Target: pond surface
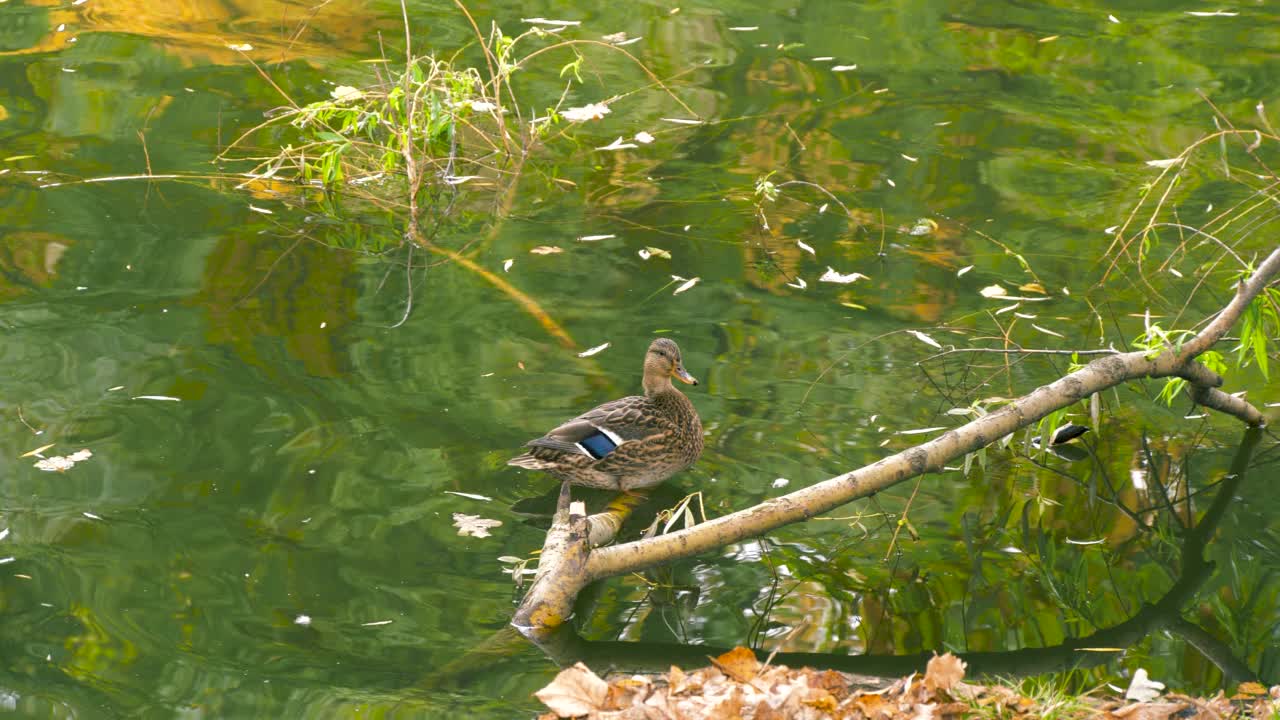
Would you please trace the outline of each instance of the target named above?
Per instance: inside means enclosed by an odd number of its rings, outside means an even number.
[[[395,215],[348,217],[347,225],[284,200],[289,188],[239,187],[214,157],[276,106],[326,98],[335,85],[371,83],[375,57],[403,52],[401,8],[388,2],[174,4],[11,0],[0,6],[0,301],[0,654],[0,707],[39,717],[531,716],[557,664],[504,632],[518,595],[506,570],[541,547],[551,478],[504,466],[525,441],[591,405],[638,390],[642,352],[656,333],[676,338],[701,385],[688,391],[707,428],[702,461],[667,483],[639,521],[697,491],[707,515],[725,514],[868,463],[965,420],[950,409],[1026,392],[1066,371],[1070,355],[939,354],[941,347],[1121,348],[1141,334],[1147,311],[1165,327],[1190,328],[1225,302],[1234,266],[1213,243],[1192,243],[1171,228],[1146,250],[1112,244],[1162,170],[1145,162],[1171,158],[1217,127],[1255,128],[1280,102],[1280,12],[1260,2],[1212,15],[1199,3],[1114,2],[1066,7],[999,2],[577,4],[492,2],[469,7],[478,25],[523,33],[532,17],[580,21],[561,37],[640,39],[617,52],[588,45],[575,82],[570,51],[549,52],[516,75],[529,112],[603,101],[612,112],[549,141],[503,193],[460,185],[459,212],[433,222],[433,242],[465,258],[407,250]],[[1101,397],[1082,461],[1028,454],[1024,435],[975,464],[906,484],[818,519],[650,575],[610,580],[593,590],[577,627],[584,638],[882,657],[945,650],[987,653],[993,673],[1047,672],[1067,687],[1124,684],[1139,666],[1180,692],[1208,692],[1254,675],[1280,683],[1280,504],[1275,439],[1265,438],[1242,485],[1220,488],[1242,434],[1237,421],[1158,401],[1159,382],[1127,385]],[[1174,193],[1162,219],[1198,227],[1272,182],[1236,141],[1212,150]],[[481,63],[468,19],[451,3],[410,4],[414,49]],[[1274,245],[1275,204],[1263,203],[1217,236],[1247,258]],[[1227,372],[1227,388],[1263,408],[1280,397],[1256,366]],[[1021,666],[1003,651],[1056,647],[1090,636],[1107,645]],[[1202,552],[1213,566],[1192,569],[1203,539],[1188,531],[1223,491],[1231,490]],[[1127,635],[1105,635],[1177,590],[1173,611]],[[42,456],[93,453],[63,473],[38,470],[29,452],[53,443]],[[455,512],[501,521],[488,538],[458,536]],[[656,141],[621,150],[596,149],[643,130]],[[868,276],[848,284],[819,282],[828,269]],[[997,283],[1024,303],[982,295]],[[762,177],[777,187],[776,199],[756,194]]]

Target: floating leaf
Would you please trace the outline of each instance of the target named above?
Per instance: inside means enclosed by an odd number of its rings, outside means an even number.
[[[470,536],[480,538],[491,536],[489,530],[502,525],[502,521],[483,518],[477,515],[471,515],[460,513],[453,513],[454,527],[459,528],[459,536]]]
[[[677,295],[690,289],[700,281],[700,277],[694,277],[694,278],[687,280],[673,291],[673,295]],[[675,276],[672,277],[676,279],[682,279]]]
[[[651,246],[647,246],[640,251],[642,258],[647,259],[650,257],[657,257],[670,260],[672,256],[669,251],[661,248]]]
[[[914,330],[907,330],[907,332],[921,341],[933,347],[940,349],[943,347],[938,342],[928,335],[922,332]]]
[[[558,27],[568,27],[581,25],[581,21],[561,20],[548,19],[539,17],[533,18],[522,18],[520,21],[531,24],[540,24]]]
[[[557,246],[544,246],[533,247],[530,251],[531,254],[542,255],[546,255],[562,253],[563,249]]]
[[[869,277],[857,272],[843,274],[836,271],[828,265],[826,272],[820,277],[819,281],[840,284],[848,284],[860,279],[869,279]]]
[[[931,234],[938,229],[938,223],[930,218],[919,218],[913,225],[909,231],[909,235],[914,236],[921,236]]]
[[[38,469],[48,472],[65,472],[81,461],[85,460],[92,456],[92,452],[86,448],[67,456],[55,456],[39,460],[33,465]]]
[[[571,122],[584,122],[590,120],[600,119],[611,111],[606,104],[600,103],[593,103],[582,107],[571,108],[560,113],[563,118]]]
[[[1018,287],[1018,290],[1026,292],[1034,292],[1043,294],[1047,294],[1047,293],[1043,286],[1039,283],[1028,283]]]
[[[980,293],[983,297],[992,298],[1002,298],[1007,296],[1007,292],[1001,285],[996,284],[981,288]]]
[[[364,92],[355,87],[342,85],[336,87],[330,92],[330,96],[336,101],[340,103],[352,103],[360,100],[364,98]]]
[[[597,354],[610,347],[611,342],[606,342],[602,344],[588,349],[582,352],[578,353],[578,357],[583,358],[590,357]]]
[[[54,446],[57,443],[51,443],[28,452],[20,456],[21,458],[32,457],[30,456],[40,455],[44,451]]]
[[[634,143],[624,142],[622,137],[618,137],[613,142],[608,145],[595,148],[598,150],[609,151],[638,148],[639,146]]]

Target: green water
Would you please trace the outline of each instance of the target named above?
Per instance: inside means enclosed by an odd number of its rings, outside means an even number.
[[[606,120],[579,125],[536,157],[497,213],[492,195],[462,186],[464,212],[435,226],[438,245],[466,251],[471,267],[400,247],[378,255],[333,248],[357,232],[393,247],[403,228],[384,215],[340,225],[220,179],[211,158],[283,100],[264,76],[301,103],[370,77],[369,57],[403,48],[400,8],[388,3],[190,5],[98,2],[72,6],[12,0],[0,6],[0,418],[0,559],[0,707],[37,717],[531,716],[556,666],[543,652],[502,635],[517,596],[500,556],[527,557],[540,546],[545,522],[526,510],[553,487],[551,479],[504,466],[523,442],[589,406],[638,389],[642,350],[657,332],[676,338],[701,385],[689,391],[708,433],[703,460],[665,486],[660,508],[698,490],[708,514],[722,514],[854,468],[922,439],[898,432],[960,423],[947,409],[1025,392],[1065,371],[1069,357],[946,356],[900,329],[919,329],[946,346],[998,346],[997,322],[1026,347],[1087,348],[1137,337],[1148,309],[1169,326],[1189,327],[1224,301],[1227,265],[1183,307],[1214,247],[1180,250],[1173,231],[1147,260],[1173,264],[1144,286],[1133,254],[1108,253],[1113,234],[1160,171],[1143,163],[1172,157],[1214,128],[1214,105],[1239,128],[1259,126],[1256,104],[1280,108],[1280,13],[1251,3],[1236,16],[1198,17],[1202,4],[822,3],[631,5],[490,3],[469,8],[481,26],[523,31],[522,17],[582,20],[564,36],[595,39],[621,30],[641,41],[625,47],[709,123],[673,124],[689,115],[622,54],[591,51],[565,107],[619,97]],[[1238,422],[1156,403],[1157,382],[1107,392],[1091,459],[1074,464],[991,449],[986,470],[925,477],[898,531],[915,483],[668,570],[677,592],[651,594],[635,577],[605,582],[578,623],[583,637],[876,656],[1049,647],[1119,625],[1175,587],[1186,548],[1177,519],[1207,509],[1241,439]],[[1205,692],[1236,681],[1232,666],[1280,683],[1280,505],[1265,484],[1276,477],[1274,439],[1266,439],[1205,553],[1214,563],[1177,612],[1065,681],[1087,688],[1143,668],[1178,691]],[[1234,144],[1230,177],[1210,161],[1179,196],[1178,222],[1202,224],[1270,181]],[[470,26],[451,4],[410,5],[415,49],[475,53]],[[521,72],[521,90],[535,112],[553,104],[568,81],[565,52]],[[1246,256],[1274,247],[1276,211],[1263,207],[1220,235]],[[1052,299],[1005,313],[978,291],[997,282],[1011,291],[1038,278]],[[55,442],[44,456],[90,449],[93,456],[63,473],[39,471],[24,453]],[[489,271],[532,299],[573,342],[567,345],[478,270]],[[1227,377],[1259,407],[1280,400],[1255,367]],[[488,538],[459,537],[454,512],[503,521]],[[803,181],[757,209],[756,179]],[[657,141],[619,152],[594,150],[644,129]],[[871,278],[847,285],[817,282],[828,266]],[[147,172],[182,180],[74,182]],[[701,280],[678,296],[671,275]],[[575,353],[608,341],[608,350],[583,360]]]

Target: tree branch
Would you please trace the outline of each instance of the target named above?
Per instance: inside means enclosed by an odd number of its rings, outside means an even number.
[[[1263,424],[1263,415],[1245,401],[1216,389],[1224,381],[1194,359],[1224,335],[1248,305],[1280,270],[1280,248],[1276,249],[1247,280],[1241,282],[1232,301],[1199,333],[1178,350],[1168,348],[1152,358],[1145,352],[1118,353],[1094,360],[1085,367],[1013,401],[1002,408],[922,444],[865,466],[746,509],[670,534],[588,551],[585,542],[566,559],[538,575],[538,581],[554,575],[555,583],[536,581],[512,621],[518,625],[538,624],[534,607],[543,620],[561,621],[568,617],[574,595],[589,582],[692,556],[810,518],[925,473],[941,471],[944,465],[1033,423],[1055,411],[1124,382],[1142,378],[1181,377],[1191,382],[1192,398],[1208,407],[1232,414],[1253,427]],[[552,584],[555,590],[546,598],[536,591]],[[552,539],[550,532],[542,560],[547,561]]]

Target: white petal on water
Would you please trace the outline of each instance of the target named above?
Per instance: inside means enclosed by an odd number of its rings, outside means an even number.
[[[806,288],[807,284],[805,280],[801,277],[797,276],[795,283],[787,283],[787,286],[802,290]]]
[[[907,333],[915,337],[922,342],[936,348],[941,349],[942,347],[938,342],[928,335],[922,332],[914,330],[906,330]]]
[[[1181,278],[1184,277],[1182,273],[1175,268],[1170,267],[1168,271],[1176,277]]]
[[[991,298],[1000,298],[1007,297],[1007,291],[1001,286],[997,284],[994,284],[989,286],[985,287],[980,290],[980,294],[984,297]]]
[[[956,274],[957,277],[962,277],[973,269],[975,267],[972,265],[961,268]]]
[[[80,514],[85,517],[89,519],[96,520],[102,520],[102,518],[90,512],[85,511]]]
[[[455,186],[463,184],[471,180],[477,179],[481,177],[476,175],[460,176],[454,176],[450,175],[443,178],[443,181],[448,185]]]
[[[673,291],[673,295],[677,295],[690,289],[700,281],[700,277],[694,277],[694,278],[687,280]]]
[[[779,488],[786,487],[791,482],[785,478],[776,478],[771,485],[774,488]]]
[[[503,264],[503,268],[504,272],[509,272],[514,263],[513,259],[507,258],[509,259],[504,260]]]
[[[1186,11],[1186,14],[1198,17],[1235,17],[1240,14],[1236,11],[1217,10],[1215,11]]]
[[[640,131],[634,135],[634,139],[638,142],[644,144],[648,144],[654,142],[655,139],[653,135],[644,131]]]
[[[443,491],[444,493],[466,498],[471,499],[488,502],[488,501],[492,501],[492,498],[487,496],[477,494],[454,491]]]
[[[903,435],[905,436],[912,435],[924,434],[949,429],[945,426],[935,426],[937,427],[932,427],[908,430],[897,431],[895,435]]]
[[[1075,540],[1067,537],[1066,542],[1069,544],[1085,546],[1105,543],[1107,539],[1103,538],[1093,540]]]
[[[652,254],[647,248],[643,248],[638,251],[638,255],[644,260],[648,260]]]
[[[830,68],[833,72],[845,72],[855,70],[859,67],[855,64],[851,65],[835,65]]]
[[[1114,234],[1119,227],[1118,225],[1114,225],[1108,227],[1104,229],[1104,233],[1108,235]]]
[[[1161,168],[1168,168],[1182,163],[1183,162],[1182,158],[1172,158],[1168,159],[1154,160],[1146,161],[1145,164],[1152,167]]]
[[[603,234],[601,235],[587,235],[578,237],[577,240],[583,242],[593,242],[603,240],[616,238],[616,234]]]
[[[639,146],[634,143],[624,142],[623,137],[618,137],[613,142],[608,145],[595,148],[598,150],[608,151],[628,149],[638,148]]]
[[[886,182],[887,182],[889,186],[896,188],[896,183],[890,178],[886,178]]]
[[[6,528],[0,532],[0,541],[4,540],[9,536],[10,532],[10,528]]]
[[[1052,336],[1060,338],[1064,338],[1065,336],[1059,333],[1040,326],[1036,324],[1032,324],[1032,327],[1041,332]]]
[[[904,154],[900,153],[901,157],[905,159],[910,162],[914,163],[918,162],[918,158]]]
[[[801,249],[807,252],[816,257],[816,253],[815,249],[811,246],[802,241],[797,241],[797,246]]]
[[[248,205],[249,209],[253,212],[270,215],[275,214],[270,210],[265,208],[261,208],[253,205]]]
[[[758,30],[760,26],[737,26],[735,27],[729,27],[728,30],[738,32],[749,32]]]
[[[7,564],[14,562],[16,558],[12,556],[0,558],[0,565]]]
[[[695,119],[671,118],[661,118],[662,121],[669,122],[676,124],[691,125],[698,125],[703,124],[703,121]]]
[[[606,342],[602,344],[588,349],[582,352],[578,353],[578,357],[584,358],[586,357],[590,357],[597,354],[610,347],[611,342]]]
[[[1113,23],[1118,24],[1120,24],[1120,20],[1113,14],[1109,14],[1108,16],[1108,20]]]
[[[388,625],[393,623],[393,620],[381,620],[379,621],[373,621],[364,623],[360,623],[362,627],[374,627]]]
[[[1016,547],[1012,546],[1008,546],[1000,549],[1001,551],[1006,553],[1013,554],[1022,554],[1023,552],[1022,550]]]
[[[166,401],[180,402],[182,400],[176,397],[159,395],[141,395],[132,397],[133,400],[143,400]]]
[[[312,618],[309,616],[304,614],[300,614],[295,617],[294,622],[295,625],[304,626],[310,626],[312,622]]]
[[[869,277],[857,272],[845,274],[840,273],[828,266],[826,272],[820,277],[819,281],[840,284],[848,284],[860,279],[869,279]]]
[[[818,212],[819,214],[823,214],[827,211],[829,207],[829,203],[824,203],[819,207]]]
[[[818,62],[827,62],[835,60],[834,56],[821,56],[812,58],[813,61]]]
[[[547,25],[559,27],[568,27],[581,25],[581,21],[571,20],[558,20],[539,17],[533,18],[522,18],[521,21],[530,24],[534,24]]]

